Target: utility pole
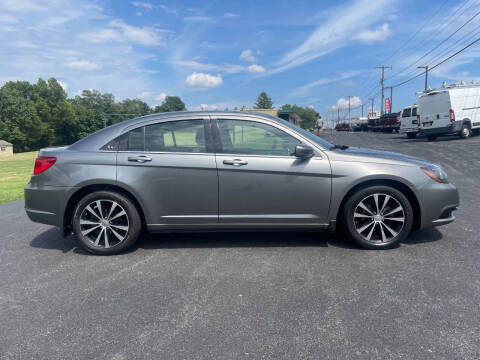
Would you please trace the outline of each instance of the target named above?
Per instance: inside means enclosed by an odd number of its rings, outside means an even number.
[[[351,125],[351,100],[352,96],[349,95],[348,98],[348,123],[350,127]]]
[[[361,107],[362,108],[361,112],[362,116],[361,114],[362,118],[364,115],[364,106],[362,102]]]
[[[373,117],[374,105],[374,98],[373,97],[371,98],[368,99],[371,101],[371,117]]]
[[[392,66],[388,66],[382,65],[383,66],[375,67],[376,69],[380,69],[382,70],[381,83],[381,89],[382,87],[381,94],[381,115],[385,114],[384,113],[384,70],[387,69],[392,69]]]
[[[419,66],[416,68],[420,68],[425,69],[425,83],[424,90],[426,91],[428,87],[428,69],[429,69],[428,65],[426,66]]]

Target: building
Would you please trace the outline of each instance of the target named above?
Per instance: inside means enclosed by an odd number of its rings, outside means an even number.
[[[2,140],[0,140],[0,155],[1,157],[6,156],[12,156],[13,154],[13,145],[10,143],[6,141]]]

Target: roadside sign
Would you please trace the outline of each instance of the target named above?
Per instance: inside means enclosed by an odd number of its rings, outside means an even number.
[[[391,111],[391,102],[389,98],[387,97],[385,100],[385,113],[389,114]]]

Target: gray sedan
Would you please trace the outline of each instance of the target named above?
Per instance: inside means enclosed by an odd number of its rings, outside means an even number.
[[[413,230],[450,223],[455,219],[453,212],[460,204],[457,188],[448,182],[446,174],[439,166],[420,159],[389,152],[334,145],[284,120],[262,114],[239,112],[182,112],[150,115],[122,122],[99,131],[67,147],[42,149],[35,163],[34,174],[25,189],[25,208],[30,220],[61,227],[65,235],[74,232],[84,249],[97,254],[112,254],[121,252],[134,244],[143,229],[153,232],[184,230],[197,230],[313,229],[334,231],[338,227],[361,246],[371,249],[392,248]]]

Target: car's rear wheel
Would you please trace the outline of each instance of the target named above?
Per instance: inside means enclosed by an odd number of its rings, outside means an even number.
[[[412,208],[409,201],[403,193],[389,186],[374,186],[362,189],[355,193],[347,200],[343,209],[343,220],[345,231],[350,238],[363,247],[369,249],[385,249],[394,247],[400,241],[406,238],[410,232],[412,226],[413,216]]]
[[[417,134],[413,132],[409,132],[408,134],[407,132],[407,136],[409,139],[413,139],[417,137],[416,136]]]
[[[437,137],[437,136],[436,136],[431,135],[427,136],[428,141],[435,141]]]
[[[125,250],[135,243],[141,231],[141,219],[137,209],[133,203],[126,197],[118,193],[109,191],[97,191],[88,195],[81,199],[74,210],[73,223],[74,230],[81,245],[90,252],[97,254],[109,255],[119,253]]]

